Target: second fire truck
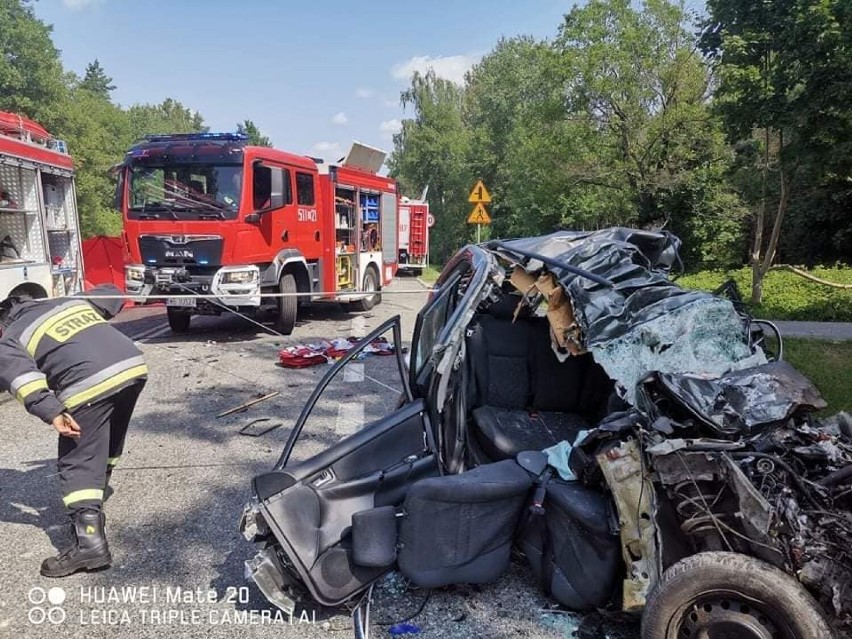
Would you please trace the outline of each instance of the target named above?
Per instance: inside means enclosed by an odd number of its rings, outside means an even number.
[[[123,212],[127,292],[135,297],[165,296],[170,327],[176,332],[187,332],[193,314],[218,314],[230,308],[245,314],[271,301],[277,312],[277,330],[285,335],[293,332],[300,304],[316,300],[342,301],[366,311],[381,300],[381,289],[393,279],[399,262],[399,197],[395,180],[378,174],[386,155],[380,150],[356,143],[339,166],[270,148],[252,146],[239,134],[200,133],[150,136],[129,150],[120,170],[116,206]],[[288,294],[277,298],[260,298],[266,292]]]
[[[0,300],[10,296],[39,298],[69,295],[80,291],[83,284],[83,271],[79,221],[76,203],[73,162],[63,141],[56,139],[37,123],[21,115],[0,111]]]

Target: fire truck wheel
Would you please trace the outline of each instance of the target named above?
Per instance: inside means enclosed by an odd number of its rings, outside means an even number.
[[[294,294],[298,292],[295,277],[291,274],[285,274],[280,278],[279,289],[280,293],[288,295],[278,298],[278,307],[279,313],[277,321],[276,328],[282,335],[290,335],[295,328],[298,310],[299,298]]]
[[[187,312],[171,308],[167,308],[167,314],[169,326],[172,332],[177,333],[185,333],[189,330],[191,318],[191,314]]]
[[[379,288],[378,279],[378,275],[374,267],[368,267],[365,273],[362,291],[367,292],[372,292],[373,294],[351,303],[353,308],[357,311],[368,311],[381,301],[381,294],[377,292]]]

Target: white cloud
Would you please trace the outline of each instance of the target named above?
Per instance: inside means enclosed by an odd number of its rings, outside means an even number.
[[[322,141],[315,144],[312,148],[312,153],[331,162],[335,162],[345,155],[339,142],[334,142]]]
[[[407,82],[415,71],[424,74],[431,68],[438,76],[459,84],[463,84],[465,72],[480,60],[482,56],[478,54],[462,54],[450,56],[415,56],[406,61],[394,65],[390,71],[393,78]]]
[[[402,122],[398,119],[392,119],[390,120],[382,121],[379,125],[379,131],[384,139],[392,139],[393,134],[399,133],[402,128]]]
[[[105,0],[62,0],[62,4],[67,8],[73,10],[82,10],[88,7],[97,5],[102,4]]]
[[[372,97],[375,93],[372,89],[363,87],[356,89],[356,93],[358,97],[364,99],[368,99]]]
[[[332,117],[332,123],[339,125],[343,125],[347,123],[348,119],[347,115],[343,112],[339,112]]]

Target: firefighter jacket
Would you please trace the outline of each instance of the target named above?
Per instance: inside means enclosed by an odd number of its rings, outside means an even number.
[[[16,305],[10,311],[0,341],[0,391],[6,390],[23,403],[27,411],[49,423],[61,413],[110,395],[148,374],[142,355],[133,342],[105,321],[117,314],[123,304],[122,299],[96,300],[69,297],[49,300],[29,300]],[[104,285],[91,290],[90,295],[122,295],[121,291],[113,285]]]

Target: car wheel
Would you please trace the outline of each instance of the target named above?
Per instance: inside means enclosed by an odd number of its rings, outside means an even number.
[[[279,284],[279,292],[286,295],[278,298],[278,308],[279,312],[276,324],[276,328],[282,335],[290,335],[295,328],[298,311],[299,299],[295,294],[297,291],[295,276],[291,274],[284,274],[281,278]]]
[[[760,560],[742,554],[726,552],[705,552],[688,557],[670,567],[648,599],[642,618],[642,639],[694,639],[720,637],[735,637],[739,639],[831,639],[832,633],[819,605],[800,583],[784,572]]]
[[[167,313],[168,323],[170,328],[173,333],[185,333],[189,331],[191,318],[191,313],[171,308],[167,308]]]
[[[372,294],[362,299],[351,303],[353,308],[357,311],[367,311],[371,309],[377,304],[381,302],[381,295],[378,291],[379,287],[378,279],[378,275],[374,267],[368,267],[365,273],[362,291]]]

